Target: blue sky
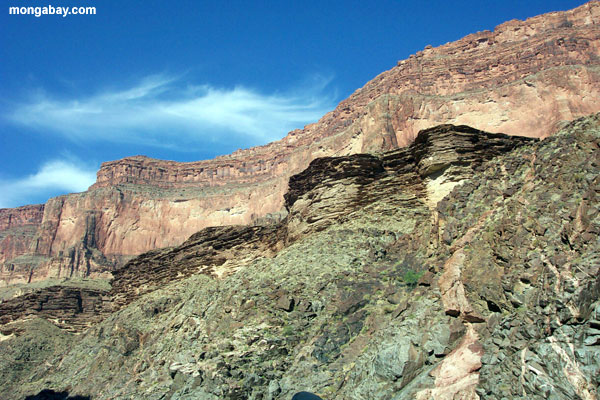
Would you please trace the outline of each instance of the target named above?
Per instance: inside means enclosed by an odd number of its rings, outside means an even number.
[[[99,163],[138,154],[180,161],[200,160],[280,139],[289,131],[315,121],[372,78],[429,44],[436,46],[497,25],[512,18],[523,19],[546,12],[573,8],[585,2],[580,0],[426,1],[326,1],[82,0],[3,0],[0,12],[0,208],[45,202],[51,196],[84,190],[94,182]],[[9,15],[9,7],[48,7],[94,6],[97,15]]]

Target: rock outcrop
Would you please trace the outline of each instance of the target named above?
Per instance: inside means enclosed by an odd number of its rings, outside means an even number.
[[[238,399],[243,398],[285,399],[304,389],[328,398],[365,399],[532,398],[597,399],[600,362],[600,265],[597,258],[600,253],[600,113],[570,123],[556,135],[540,140],[485,133],[468,127],[445,125],[421,132],[409,147],[380,154],[320,158],[291,179],[286,205],[289,212],[285,219],[273,225],[205,228],[180,246],[147,252],[116,271],[110,295],[116,306],[110,316],[77,336],[48,326],[54,317],[35,314],[43,319],[10,318],[14,334],[0,341],[0,396],[24,396],[49,389],[98,398]],[[44,357],[32,356],[25,364],[19,354],[31,354],[32,343],[61,343],[71,341],[62,352],[41,348]],[[37,305],[16,299],[6,303],[12,310],[23,304]]]
[[[192,236],[181,245],[173,248],[160,249],[146,253],[130,261],[123,267],[113,272],[114,277],[111,282],[112,288],[111,292],[115,308],[125,306],[142,295],[153,291],[171,282],[188,277],[195,274],[203,274],[217,278],[222,278],[236,272],[239,266],[247,263],[252,260],[273,255],[282,247],[282,243],[279,232],[282,227],[273,225],[268,226],[227,226],[206,228]]]
[[[424,201],[432,207],[456,185],[472,176],[475,170],[485,161],[533,141],[528,138],[488,133],[465,126],[443,125],[420,132],[413,144],[406,148],[377,155],[362,154],[340,157],[327,157],[314,160],[306,170],[290,178],[289,189],[285,196],[285,206],[289,213],[281,223],[259,226],[227,226],[206,228],[193,235],[180,246],[155,250],[137,257],[113,272],[112,289],[115,306],[120,307],[129,303],[143,294],[153,291],[165,284],[197,274],[202,274],[222,278],[236,272],[239,267],[257,258],[272,257],[283,248],[312,233],[322,231],[332,224],[351,217],[353,211],[385,199],[395,198],[388,204],[395,207],[418,208]],[[403,188],[402,202],[398,201],[398,188]]]
[[[409,208],[418,206],[424,200],[431,209],[458,184],[470,177],[481,163],[531,141],[527,138],[488,133],[465,126],[441,125],[436,127],[421,131],[410,146],[378,155],[362,154],[348,156],[320,158],[313,161],[306,170],[290,178],[288,192],[284,195],[286,208],[289,213],[286,223],[288,239],[300,236],[308,231],[320,231],[343,215],[348,218],[349,210],[357,209],[381,199],[390,197],[390,192],[401,187],[404,193],[403,201],[394,206]]]
[[[46,204],[43,220],[32,237],[33,225],[29,225],[24,240],[4,230],[0,244],[3,254],[1,278],[4,284],[57,277],[81,276],[104,277],[134,256],[152,249],[180,244],[193,233],[205,227],[235,224],[250,224],[260,216],[282,210],[288,177],[303,170],[317,157],[384,151],[409,145],[419,131],[441,123],[468,124],[488,131],[541,138],[552,133],[565,121],[600,110],[600,2],[592,1],[571,11],[550,13],[522,21],[510,21],[499,26],[492,32],[480,32],[436,48],[428,47],[374,78],[316,123],[290,133],[280,141],[205,161],[186,163],[156,160],[140,156],[104,163],[98,173],[98,180],[87,192],[53,198]]]
[[[0,334],[9,335],[20,331],[19,325],[13,322],[28,319],[35,317],[43,318],[66,330],[76,332],[86,329],[103,319],[111,311],[111,301],[107,291],[95,289],[88,289],[65,286],[51,286],[0,303]]]
[[[237,272],[240,267],[256,259],[275,256],[282,249],[313,233],[321,231],[340,221],[352,218],[353,212],[373,204],[395,207],[417,210],[426,205],[433,209],[439,200],[448,194],[454,186],[471,177],[482,163],[499,155],[507,153],[534,140],[528,138],[488,133],[465,126],[443,125],[420,132],[413,144],[405,148],[376,155],[362,154],[340,157],[327,157],[314,160],[306,170],[290,178],[289,189],[285,196],[287,217],[280,222],[254,226],[227,226],[206,228],[194,234],[180,246],[158,249],[140,255],[114,271],[110,290],[82,289],[81,293],[60,285],[19,295],[0,305],[0,325],[36,314],[53,321],[60,321],[59,326],[79,330],[82,319],[96,322],[110,310],[118,310],[140,297],[172,282],[200,274],[222,279]],[[99,306],[95,303],[87,309],[77,306],[82,300],[94,294],[105,301]],[[59,313],[62,319],[53,313],[48,314],[48,310]],[[75,319],[64,318],[72,313]],[[402,189],[402,197],[398,193],[398,188]],[[37,303],[51,304],[43,307]]]

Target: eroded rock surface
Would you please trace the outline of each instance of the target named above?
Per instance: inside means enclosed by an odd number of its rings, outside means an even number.
[[[46,204],[41,224],[27,228],[25,233],[2,233],[0,248],[3,253],[2,283],[15,283],[59,277],[85,276],[109,279],[109,274],[134,256],[153,249],[178,245],[200,229],[211,226],[250,224],[258,218],[282,209],[289,176],[303,171],[315,158],[387,151],[410,144],[420,130],[443,123],[468,124],[487,131],[534,137],[551,135],[565,121],[600,110],[600,2],[592,1],[571,11],[551,13],[521,21],[510,21],[499,26],[492,32],[480,32],[436,48],[428,47],[374,78],[316,123],[290,133],[282,140],[211,160],[187,163],[156,160],[140,156],[104,163],[98,173],[97,182],[87,192],[55,198]],[[428,190],[437,191],[439,185],[434,181]]]
[[[36,317],[43,318],[62,328],[72,331],[82,331],[100,321],[107,315],[110,310],[111,299],[107,290],[89,289],[57,285],[31,292],[18,297],[0,302],[0,332],[4,335],[10,335],[15,331],[19,332],[18,324],[14,324],[15,321],[24,320]]]
[[[19,264],[29,262],[26,256],[20,257],[29,252],[33,241],[40,226],[42,221],[44,209],[44,205],[30,205],[11,209],[0,209],[0,275],[4,280],[3,284],[17,281],[26,282],[30,279],[27,273],[19,274]]]
[[[19,320],[25,328],[0,342],[0,396],[34,394],[48,388],[99,399],[147,398],[152,399],[286,399],[303,389],[331,399],[424,399],[475,398],[590,399],[598,397],[600,283],[599,278],[600,230],[600,113],[568,124],[560,133],[541,141],[487,134],[464,127],[442,126],[422,133],[411,147],[381,154],[318,159],[291,180],[287,218],[276,224],[251,227],[221,227],[202,230],[181,246],[150,252],[131,261],[114,276],[112,293],[120,308],[78,336],[50,328],[43,319]],[[36,335],[46,335],[39,341],[44,357],[31,356],[26,369],[14,349],[30,354]],[[430,178],[454,183],[440,199],[426,187]],[[58,353],[45,345],[64,341],[67,334],[71,344]],[[149,276],[136,279],[145,264]],[[431,152],[440,152],[439,158],[430,158]]]
[[[533,139],[484,132],[465,126],[444,125],[421,132],[413,144],[406,148],[377,155],[361,154],[342,157],[328,157],[314,160],[305,171],[290,178],[289,189],[285,196],[288,217],[278,223],[254,226],[230,226],[206,228],[192,236],[180,246],[148,252],[128,262],[125,266],[113,272],[112,291],[119,306],[130,303],[134,299],[169,282],[200,273],[215,277],[221,277],[233,274],[240,266],[248,263],[253,259],[273,256],[284,247],[312,233],[320,231],[341,220],[351,220],[356,211],[377,204],[382,215],[387,213],[382,207],[411,209],[416,212],[425,205],[435,206],[435,199],[446,196],[455,185],[472,176],[475,170],[485,161],[530,142]],[[433,195],[427,188],[433,178],[440,188]]]

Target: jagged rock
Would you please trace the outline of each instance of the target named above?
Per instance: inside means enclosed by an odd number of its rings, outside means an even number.
[[[285,295],[281,295],[277,301],[275,306],[280,309],[285,311],[290,312],[294,309],[295,303],[294,299],[284,294]]]

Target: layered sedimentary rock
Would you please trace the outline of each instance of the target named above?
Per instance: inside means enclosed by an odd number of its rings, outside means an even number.
[[[0,209],[0,230],[4,231],[15,228],[28,225],[40,225],[43,215],[44,205],[31,205],[10,209]]]
[[[529,138],[487,133],[465,126],[441,125],[420,132],[414,142],[408,147],[378,155],[362,154],[348,156],[320,158],[313,161],[307,169],[290,178],[289,189],[284,196],[289,214],[286,221],[288,239],[324,229],[342,216],[350,219],[348,210],[359,209],[384,198],[393,197],[397,200],[388,205],[397,207],[418,209],[424,201],[431,209],[457,185],[470,177],[481,163],[530,142]],[[402,188],[403,196],[394,193],[398,188]],[[385,209],[380,212],[385,216]]]
[[[18,257],[30,252],[32,244],[42,221],[44,209],[44,205],[31,205],[10,209],[0,209],[0,276],[9,280],[15,271],[14,264],[22,262],[27,263],[29,260],[25,257]],[[11,260],[11,263],[6,263],[7,260]],[[19,274],[17,267],[17,275]]]
[[[30,205],[11,209],[0,209],[0,263],[12,259],[28,250],[35,232],[40,225],[43,217],[44,205]]]
[[[95,289],[87,289],[65,286],[51,286],[8,300],[0,302],[0,334],[9,335],[21,329],[13,327],[13,322],[34,317],[40,317],[48,320],[59,327],[75,332],[83,330],[102,320],[105,315],[111,310],[110,299],[107,291]]]
[[[179,244],[196,231],[208,226],[250,223],[259,217],[282,209],[289,176],[302,171],[317,157],[390,150],[410,144],[418,131],[441,123],[468,124],[488,131],[541,138],[552,133],[566,120],[600,110],[600,2],[594,1],[570,11],[550,13],[523,21],[510,21],[499,26],[492,32],[480,32],[436,48],[428,47],[373,79],[316,123],[290,133],[280,141],[206,161],[183,163],[156,160],[138,156],[102,164],[96,183],[86,193],[59,197],[49,201],[44,210],[43,220],[32,240],[20,242],[4,252],[12,256],[4,261],[3,282],[35,280],[51,276],[105,276],[133,256],[151,249]],[[30,245],[25,253],[20,252],[26,242]]]
[[[600,357],[600,240],[600,113],[571,123],[556,135],[541,141],[486,133],[467,127],[442,126],[420,133],[411,147],[380,154],[320,158],[291,180],[286,205],[290,213],[283,221],[271,226],[207,228],[179,247],[148,252],[116,271],[111,297],[118,300],[120,309],[79,336],[53,329],[44,320],[14,321],[10,325],[24,327],[0,342],[0,397],[22,398],[48,388],[98,399],[120,398],[288,399],[301,390],[309,390],[329,399],[475,399],[479,398],[594,399],[598,396]],[[67,342],[60,351],[46,344]],[[41,357],[32,344],[41,344]]]
[[[290,178],[289,189],[285,196],[285,206],[289,214],[281,222],[252,226],[241,225],[206,228],[196,233],[179,246],[159,249],[142,254],[114,271],[110,290],[83,289],[82,295],[75,289],[56,286],[23,294],[0,304],[0,325],[31,315],[42,316],[53,321],[60,317],[47,311],[63,309],[61,327],[69,327],[76,330],[85,318],[94,323],[109,310],[117,310],[138,298],[172,282],[200,274],[222,279],[237,272],[239,268],[255,259],[273,257],[282,249],[313,233],[321,231],[333,224],[352,218],[353,212],[377,203],[379,214],[385,215],[392,212],[391,208],[412,209],[415,213],[425,215],[431,209],[458,184],[471,177],[483,162],[534,141],[534,139],[487,133],[465,126],[442,125],[421,132],[413,144],[405,148],[376,155],[362,154],[339,157],[327,157],[314,160],[306,170]],[[102,295],[105,303],[93,306],[90,310],[77,309],[78,300],[90,294]],[[42,302],[55,305],[41,307]],[[71,313],[74,319],[64,318]]]
[[[391,212],[380,207],[411,209],[417,212],[424,206],[432,208],[458,184],[471,177],[482,163],[533,141],[529,138],[487,133],[467,126],[442,125],[421,132],[413,144],[405,148],[376,155],[362,154],[339,157],[327,157],[314,160],[305,171],[291,177],[288,191],[285,195],[285,206],[288,211],[287,217],[279,223],[260,226],[231,226],[206,228],[193,235],[180,246],[152,251],[135,258],[113,273],[112,296],[116,308],[126,305],[142,295],[155,290],[165,284],[199,274],[222,278],[236,273],[240,265],[246,265],[254,259],[274,256],[283,248],[312,233],[318,232],[341,220],[351,219],[354,212],[377,202],[381,215]]]
[[[279,183],[264,182],[249,189],[244,187],[216,190],[209,188],[170,189],[158,189],[152,186],[128,185],[92,189],[84,193],[68,195],[50,199],[45,207],[43,221],[38,226],[30,225],[27,251],[4,261],[3,284],[21,283],[54,277],[110,277],[110,272],[133,256],[151,249],[179,244],[201,228],[231,224],[248,224],[272,211],[268,201],[277,197]],[[249,206],[257,208],[252,213]]]
[[[281,238],[282,226],[272,225],[265,226],[230,226],[206,228],[193,235],[180,246],[152,251],[139,256],[129,262],[123,267],[113,272],[114,277],[111,282],[112,288],[111,293],[115,310],[128,304],[142,295],[153,291],[173,281],[185,278],[195,274],[203,274],[216,278],[220,278],[235,273],[240,265],[246,264],[250,260],[275,254],[283,245]]]

